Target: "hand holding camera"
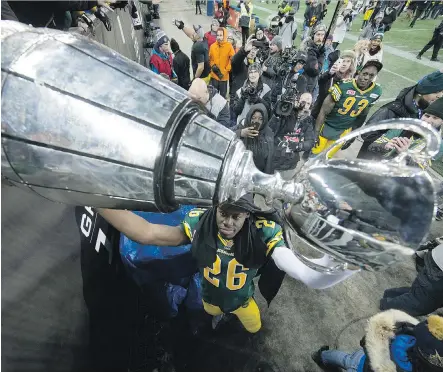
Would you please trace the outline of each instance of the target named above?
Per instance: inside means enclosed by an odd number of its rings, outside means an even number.
[[[173,23],[179,30],[183,30],[184,26],[184,22],[180,20],[175,19],[174,18]]]

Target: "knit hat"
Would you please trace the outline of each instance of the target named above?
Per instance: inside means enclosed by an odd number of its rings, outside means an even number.
[[[380,39],[382,42],[384,35],[384,33],[378,32],[380,33],[376,33],[369,39],[371,40]]]
[[[439,71],[436,71],[436,72],[429,74],[419,81],[416,87],[416,92],[420,94],[429,94],[436,93],[442,91],[443,91],[443,73]]]
[[[356,55],[354,51],[350,50],[345,50],[341,52],[340,57],[340,58],[344,59],[342,58],[348,58],[355,59],[356,57]]]
[[[440,118],[443,119],[443,97],[438,99],[429,105],[423,112]]]
[[[174,53],[178,52],[180,49],[180,47],[177,41],[173,38],[170,41],[171,51]]]
[[[255,62],[251,64],[248,69],[248,73],[255,71],[258,71],[261,75],[262,69],[262,67],[260,63],[259,62]]]
[[[317,32],[322,31],[326,32],[327,30],[327,29],[326,25],[322,24],[318,24],[318,26],[317,24],[313,30],[312,35],[315,35]]]
[[[276,45],[280,51],[282,49],[283,41],[281,36],[274,36],[274,37],[270,43],[270,45]]]
[[[193,28],[196,34],[198,35],[199,39],[203,39],[204,38],[204,34],[205,34],[203,29],[201,25],[193,25]]]
[[[156,43],[155,46],[155,50],[158,50],[160,46],[169,42],[171,40],[165,35],[161,37],[160,37]]]
[[[443,369],[443,316],[431,315],[424,321],[415,326],[413,332],[416,339],[415,349],[418,357],[422,362],[422,363],[428,366],[428,371],[434,370],[433,367],[439,367]]]

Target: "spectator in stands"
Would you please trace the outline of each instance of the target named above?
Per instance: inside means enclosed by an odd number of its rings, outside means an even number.
[[[421,119],[423,112],[428,106],[439,98],[443,97],[443,71],[437,71],[426,76],[415,85],[402,89],[395,100],[384,105],[377,110],[370,118],[366,124],[378,123],[383,120],[398,118],[412,118]],[[386,131],[379,131],[366,134],[361,136],[364,141],[357,158],[371,159],[374,154],[368,150],[369,146]]]
[[[383,14],[379,13],[375,17],[372,21],[367,24],[361,32],[359,36],[359,40],[365,39],[370,40],[374,35],[379,34],[384,32],[384,25],[382,24]]]
[[[222,97],[226,98],[227,96],[229,76],[231,71],[231,60],[234,55],[234,50],[232,44],[227,41],[227,31],[224,27],[217,30],[217,42],[211,45],[209,52],[209,61],[211,69],[211,79],[210,84],[219,92]]]
[[[363,346],[351,354],[337,350],[329,350],[329,346],[324,346],[312,355],[313,360],[325,371],[331,371],[339,368],[347,371],[384,372],[406,371],[411,372],[443,372],[443,317],[436,315],[432,315],[422,322],[401,311],[395,310],[390,310],[377,314],[370,318],[366,328],[365,336],[359,343]]]
[[[299,98],[297,97],[294,103],[294,107],[288,116],[277,116],[275,113],[270,120],[269,125],[274,133],[274,143],[273,170],[284,171],[288,171],[285,178],[293,178],[295,170],[300,159],[300,152],[310,152],[315,142],[314,121],[310,113],[312,102],[312,95],[309,93],[304,93]]]
[[[307,52],[307,59],[306,64],[304,69],[307,80],[307,92],[312,93],[316,87],[319,75],[322,70],[325,56],[325,51],[323,46],[323,42],[325,37],[326,31],[326,26],[322,24],[318,24],[314,29],[312,34],[312,38],[308,38],[304,40],[300,46],[300,50]]]
[[[191,82],[190,75],[190,60],[188,56],[183,52],[182,52],[178,43],[173,37],[171,40],[171,49],[174,56],[173,61],[173,65],[174,71],[177,75],[178,85],[187,90],[188,90]]]
[[[253,8],[252,1],[250,0],[241,0],[239,5],[240,9],[240,12],[239,27],[241,27],[242,33],[242,44],[244,47],[247,43],[247,40],[249,36],[249,32],[251,20],[252,18]]]
[[[328,94],[328,90],[335,84],[339,84],[344,80],[353,78],[356,71],[355,62],[355,53],[350,50],[346,50],[341,53],[337,50],[329,55],[330,59],[329,64],[332,67],[327,71],[321,74],[318,81],[319,91],[318,96],[312,111],[312,116],[316,119],[324,101]]]
[[[269,174],[273,173],[272,165],[274,149],[274,135],[268,124],[268,110],[263,104],[259,103],[249,106],[247,113],[244,118],[240,121],[238,125],[233,128],[239,138],[241,138],[245,145],[247,150],[252,151],[254,163],[259,170],[265,173]]]
[[[232,103],[234,112],[237,118],[236,122],[239,124],[247,115],[251,106],[260,103],[264,105],[268,111],[268,116],[271,111],[271,88],[266,84],[264,84],[261,78],[262,70],[261,65],[257,62],[250,65],[248,69],[248,77],[241,88],[237,90],[234,102]]]
[[[177,77],[174,71],[173,66],[173,58],[172,54],[170,50],[170,41],[168,37],[164,35],[157,41],[154,47],[149,63],[151,70],[157,74],[165,74],[171,80]]]
[[[216,90],[212,86],[208,86],[204,80],[197,78],[192,83],[189,89],[189,93],[192,99],[203,104],[208,111],[208,116],[212,118],[218,122],[226,127],[229,127],[231,123],[230,118],[230,113],[228,104],[225,98],[218,94]]]
[[[383,47],[382,43],[384,34],[378,33],[371,37],[368,50],[366,54],[364,56],[363,63],[363,67],[368,61],[372,60],[376,60],[380,62],[382,62],[383,56]]]

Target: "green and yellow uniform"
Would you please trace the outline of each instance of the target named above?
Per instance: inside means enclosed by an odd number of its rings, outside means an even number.
[[[252,297],[255,289],[253,280],[257,273],[258,269],[249,269],[238,262],[234,256],[234,241],[225,239],[218,234],[216,259],[212,266],[201,269],[202,279],[202,296],[205,310],[212,315],[231,312],[237,315],[241,322],[249,332],[257,332],[261,326],[259,309]],[[268,221],[264,219],[260,219],[255,222],[260,236],[267,246],[266,256],[271,255],[274,248],[285,245],[281,227],[273,221]],[[195,234],[195,229],[204,210],[200,209],[193,209],[186,216],[182,223],[183,230],[191,242]]]
[[[320,130],[318,144],[313,148],[312,152],[316,154],[320,153],[329,147],[339,138],[347,134],[358,125],[362,124],[361,120],[356,119],[378,100],[382,93],[381,86],[373,81],[367,90],[362,91],[358,87],[355,79],[345,80],[338,84],[334,84],[329,90],[330,95],[335,102],[334,109],[325,117],[325,122]],[[328,156],[334,155],[339,149],[337,146]]]

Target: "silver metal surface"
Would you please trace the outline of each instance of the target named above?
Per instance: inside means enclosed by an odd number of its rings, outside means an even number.
[[[305,196],[302,202],[294,204],[286,212],[287,233],[288,243],[298,256],[302,256],[291,243],[290,234],[295,234],[295,240],[307,243],[313,248],[334,257],[338,263],[348,263],[367,270],[380,270],[404,259],[405,255],[411,255],[426,238],[435,213],[436,201],[435,187],[430,176],[419,167],[406,166],[406,156],[398,157],[390,161],[373,161],[358,159],[327,159],[331,148],[307,162],[295,179],[305,187]],[[414,161],[422,162],[436,155],[440,146],[440,139],[438,134],[431,126],[418,120],[406,119],[385,122],[357,130],[337,141],[335,146],[361,134],[384,129],[401,129],[415,132],[425,139],[427,146],[421,153],[409,152]],[[343,269],[347,266],[338,264],[334,267],[323,267],[313,263],[303,257],[304,262],[310,267],[323,272],[332,273]]]

